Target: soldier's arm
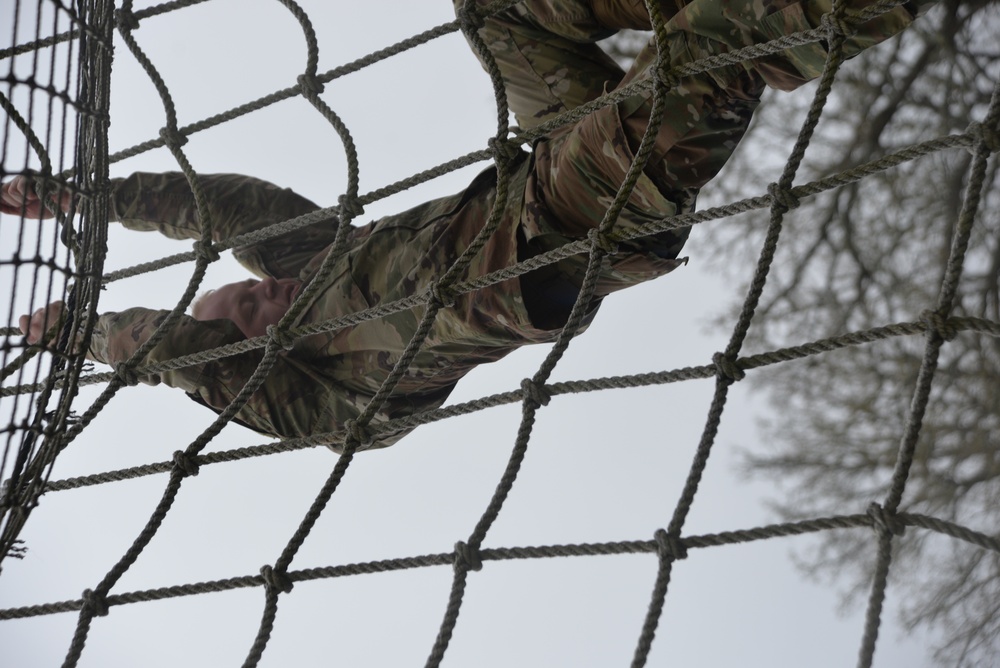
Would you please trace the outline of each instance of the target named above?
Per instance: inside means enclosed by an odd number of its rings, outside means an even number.
[[[303,362],[283,353],[278,355],[267,377],[235,417],[238,422],[261,433],[282,437],[294,437],[328,434],[332,449],[339,451],[345,440],[345,423],[358,417],[362,405],[368,400],[341,386],[313,362]],[[153,385],[161,383],[184,390],[190,397],[217,412],[223,411],[239,393],[258,367],[263,354],[262,348],[253,351],[176,369],[137,373],[137,381]],[[102,315],[91,344],[90,357],[113,366],[129,358],[167,316],[168,312],[136,308]],[[244,339],[233,323],[227,320],[198,321],[184,316],[174,329],[152,349],[143,363],[143,367]],[[377,448],[392,444],[410,430],[403,430],[378,437],[364,447]],[[379,412],[374,420],[381,421],[398,416]]]
[[[140,231],[156,231],[172,239],[199,239],[202,231],[195,199],[187,179],[180,172],[140,173],[124,178],[111,179],[114,216],[125,228]],[[205,203],[213,224],[213,239],[219,241],[266,227],[270,224],[319,209],[317,205],[292,191],[256,178],[234,174],[198,175],[200,185],[205,195]]]
[[[261,349],[179,368],[155,371],[143,370],[157,364],[193,353],[200,352],[246,339],[233,323],[227,320],[199,321],[183,315],[176,326],[152,348],[135,372],[137,381],[152,385],[163,384],[183,390],[198,401],[217,411],[222,411],[238,394],[258,366],[262,356]],[[310,418],[289,394],[296,388],[310,387],[310,380],[280,355],[264,383],[237,416],[238,421],[258,431],[274,435],[278,426],[286,427]],[[117,313],[108,313],[101,315],[93,336],[88,357],[114,366],[130,358],[168,316],[168,311],[133,308]]]
[[[97,319],[87,357],[114,367],[130,358],[152,335],[169,314],[167,310],[155,310],[137,307],[103,314]],[[145,367],[193,353],[200,352],[246,339],[235,324],[227,320],[199,321],[182,314],[180,321],[149,352],[140,366]],[[137,381],[154,385],[163,383],[189,391],[193,391],[204,384],[212,372],[211,362],[178,369],[138,373]]]
[[[175,325],[147,354],[144,360],[132,370],[137,381],[152,385],[163,383],[195,394],[214,384],[226,384],[240,374],[234,372],[242,366],[248,366],[251,373],[258,362],[249,358],[255,353],[243,354],[174,369],[149,369],[158,364],[190,354],[199,353],[246,339],[234,322],[225,319],[202,321],[183,315]],[[156,330],[168,318],[169,312],[138,307],[100,315],[95,325],[87,354],[87,358],[115,367],[131,358],[150,338]],[[29,344],[51,345],[51,336],[62,323],[64,303],[55,302],[31,315],[22,316],[18,323]],[[48,343],[42,340],[49,331]]]
[[[290,437],[325,434],[332,449],[340,452],[346,437],[345,431],[348,421],[356,419],[370,397],[343,387],[314,360],[300,361],[289,355],[279,354],[266,378],[235,417],[238,422],[259,432],[275,436]],[[239,393],[258,367],[263,354],[261,349],[177,368],[155,369],[156,364],[239,341],[245,338],[233,322],[226,320],[199,321],[183,315],[175,328],[157,343],[138,366],[132,369],[136,381],[154,385],[161,383],[184,390],[190,397],[218,412],[223,411]],[[168,316],[168,311],[135,308],[101,315],[91,340],[88,357],[115,367],[131,358]],[[63,305],[58,302],[21,319],[20,325],[30,344],[40,343],[44,332],[60,322]],[[412,404],[407,396],[391,399],[373,418],[376,423],[413,414]],[[385,448],[401,438],[413,428],[406,427],[378,435],[365,448]]]
[[[212,235],[215,242],[225,240],[312,212],[321,207],[290,190],[253,177],[233,174],[199,175],[199,183],[205,195],[205,204],[212,223]],[[136,173],[124,179],[111,179],[114,218],[128,229],[140,231],[156,231],[172,239],[200,239],[202,229],[196,202],[186,178],[180,172],[159,173]],[[266,241],[234,249],[235,258],[259,276],[295,277],[309,260],[333,241],[336,231],[335,221],[324,221]]]

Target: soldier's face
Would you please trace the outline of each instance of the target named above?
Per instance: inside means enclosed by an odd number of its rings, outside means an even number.
[[[277,324],[287,311],[295,297],[301,289],[303,283],[295,279],[274,279],[269,277],[262,280],[250,279],[240,282],[227,284],[204,295],[196,305],[194,317],[199,320],[230,319],[249,338],[265,335],[268,325]]]

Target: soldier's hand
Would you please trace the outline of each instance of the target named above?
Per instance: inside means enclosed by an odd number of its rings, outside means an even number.
[[[56,301],[46,307],[38,309],[30,316],[24,315],[19,318],[19,326],[22,333],[26,335],[29,344],[35,344],[42,340],[43,334],[54,329],[59,322],[64,306],[63,301]],[[49,340],[53,337],[54,333],[50,333]]]
[[[23,175],[19,175],[12,180],[0,186],[0,213],[20,216],[22,212],[26,218],[35,219],[44,219],[51,218],[53,214],[40,200],[36,193],[31,179]],[[60,207],[64,212],[68,211],[72,202],[72,194],[64,190],[52,190],[53,194],[57,194]]]

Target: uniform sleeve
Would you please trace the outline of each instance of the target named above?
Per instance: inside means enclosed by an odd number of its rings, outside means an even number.
[[[256,178],[232,174],[198,175],[212,222],[214,241],[222,241],[312,212],[321,207],[290,190]],[[126,228],[137,231],[156,231],[172,239],[200,239],[201,223],[193,194],[183,173],[171,172],[162,174],[136,173],[124,179],[112,179],[114,218]],[[297,277],[306,264],[333,241],[336,233],[336,219],[327,219],[285,235],[254,244],[233,249],[235,258],[257,276]]]
[[[340,386],[313,361],[298,360],[293,353],[279,353],[266,379],[236,416],[236,421],[258,432],[277,437],[296,437],[332,433],[330,448],[336,451],[343,449],[345,422],[357,418],[369,398]],[[238,394],[257,368],[263,355],[263,349],[177,369],[138,375],[138,381],[152,385],[163,384],[184,390],[192,399],[218,412],[223,411]],[[106,313],[100,316],[91,344],[90,358],[113,366],[128,359],[169,315],[168,311],[134,308],[118,313]],[[183,315],[180,321],[149,353],[142,367],[238,341],[245,338],[229,320],[199,321]],[[399,406],[393,405],[375,415],[376,422],[409,415],[413,409],[403,397]],[[406,429],[381,436],[367,448],[380,448],[392,444],[410,430]]]
[[[113,367],[131,357],[136,351],[168,317],[170,311],[132,308],[119,312],[104,313],[100,316],[94,330],[88,357]],[[230,320],[199,321],[183,314],[178,323],[148,354],[142,366],[149,365],[243,340],[246,338]],[[191,392],[209,384],[216,369],[210,367],[220,366],[216,361],[183,368],[138,376],[138,381],[153,385],[162,383]],[[226,361],[238,359],[230,356]]]

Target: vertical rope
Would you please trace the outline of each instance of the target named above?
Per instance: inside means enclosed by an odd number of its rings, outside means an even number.
[[[344,450],[310,508],[274,564],[262,567],[259,577],[246,578],[238,586],[264,586],[265,600],[261,623],[244,665],[257,666],[273,630],[280,595],[312,573],[288,571],[297,553],[344,478],[356,452],[369,443],[377,429],[370,423],[422,346],[440,310],[449,307],[458,295],[527,271],[524,267],[462,284],[468,265],[496,230],[508,196],[510,171],[519,158],[519,140],[508,139],[506,96],[498,68],[478,33],[484,16],[512,4],[500,1],[480,11],[470,3],[457,20],[326,74],[318,74],[318,42],[308,16],[293,0],[280,0],[302,27],[307,48],[306,68],[294,87],[193,126],[179,127],[167,86],[132,36],[141,18],[201,1],[174,2],[136,13],[128,0],[115,15],[122,38],[155,85],[163,101],[166,123],[159,139],[134,148],[139,152],[166,145],[189,180],[203,225],[203,236],[195,253],[191,281],[167,322],[135,356],[115,370],[105,391],[76,426],[53,436],[51,454],[35,458],[31,465],[49,467],[58,451],[74,440],[123,385],[132,384],[144,356],[186,308],[220,245],[211,243],[211,226],[197,174],[181,149],[189,134],[293,95],[304,97],[340,135],[348,164],[348,185],[335,211],[339,219],[337,238],[316,279],[266,337],[247,345],[265,348],[260,365],[235,399],[199,437],[158,471],[170,471],[166,487],[149,521],[122,558],[95,587],[61,609],[79,610],[79,620],[64,666],[76,665],[84,648],[92,619],[129,598],[110,595],[111,589],[143,552],[172,506],[184,478],[198,474],[204,446],[232,419],[263,381],[283,348],[307,332],[290,327],[347,246],[346,231],[365,203],[457,167],[490,157],[497,165],[496,202],[485,225],[467,249],[426,294],[363,314],[351,314],[326,328],[343,327],[394,310],[424,306],[422,321],[392,371],[359,418],[347,425]],[[484,149],[374,193],[359,196],[357,151],[348,128],[322,97],[324,82],[460,28],[487,65],[497,102],[497,131]],[[765,285],[787,210],[797,207],[803,190],[792,185],[842,61],[842,46],[850,23],[839,0],[824,23],[830,54],[814,101],[781,177],[763,198],[771,211],[767,234],[744,306],[727,347],[704,370],[680,370],[675,380],[715,375],[715,392],[689,475],[668,527],[655,532],[653,540],[599,550],[591,546],[539,548],[529,555],[564,556],[571,554],[654,552],[658,558],[658,572],[631,665],[645,666],[665,602],[674,561],[685,558],[690,548],[724,544],[720,538],[681,537],[724,412],[729,387],[756,363],[740,354]],[[987,159],[997,148],[1000,93],[996,91],[984,124],[971,129],[974,165],[935,310],[928,312],[919,331],[926,332],[925,353],[889,490],[882,505],[873,505],[863,517],[819,519],[810,531],[866,525],[875,529],[877,558],[858,665],[871,666],[890,565],[893,540],[907,524],[928,527],[997,551],[995,539],[933,520],[899,513],[941,346],[966,325],[951,316],[971,232],[985,180]],[[416,560],[423,566],[450,562],[455,573],[441,626],[426,665],[440,665],[456,627],[469,575],[490,559],[527,557],[516,550],[486,550],[481,548],[522,468],[537,414],[561,388],[547,383],[586,315],[603,259],[618,238],[614,224],[647,160],[662,116],[663,96],[677,72],[662,73],[666,66],[660,47],[652,90],[652,119],[623,184],[597,230],[578,249],[561,251],[567,255],[586,251],[588,263],[580,295],[558,340],[535,373],[503,400],[521,402],[522,415],[512,451],[491,500],[467,539],[456,543],[451,553]],[[106,220],[107,192],[100,189],[109,160],[106,142],[107,117],[97,116],[96,125],[81,134],[81,143],[99,143],[92,171],[75,168],[78,181],[92,176],[96,185],[86,189],[88,211]],[[97,2],[94,20],[53,40],[36,40],[33,49],[70,39],[104,36],[102,25],[110,29],[110,7]],[[91,250],[80,257],[80,274],[100,278],[105,239],[86,229],[80,246]],[[97,299],[97,280],[78,299],[88,311],[83,340],[88,340]],[[793,534],[806,529],[785,527],[725,537],[734,541]],[[658,47],[664,43],[664,24],[655,3],[647,3]],[[82,359],[67,371],[73,384],[62,385],[52,376],[50,388],[66,387],[72,397],[81,371]],[[94,69],[89,83],[106,95],[110,70]],[[46,155],[41,141],[32,141],[30,125],[19,126],[38,155]],[[1000,336],[1000,324],[979,323],[974,331]],[[5,379],[23,366],[28,350],[0,374]],[[896,3],[884,0],[862,13],[877,14]],[[555,122],[568,123],[588,110],[578,109]],[[12,118],[18,113],[1,94],[0,103]],[[818,344],[798,357],[832,349]],[[622,386],[622,379],[611,379],[604,387]],[[6,328],[2,336],[18,336],[17,329]],[[776,355],[778,361],[795,358],[787,352]],[[845,346],[876,340],[869,335]],[[615,103],[612,95],[592,107]],[[47,482],[47,473],[38,469],[38,481]],[[94,49],[109,48],[99,38]],[[375,572],[370,565],[355,572]],[[532,262],[554,262],[553,256]],[[51,178],[51,164],[42,171]]]

